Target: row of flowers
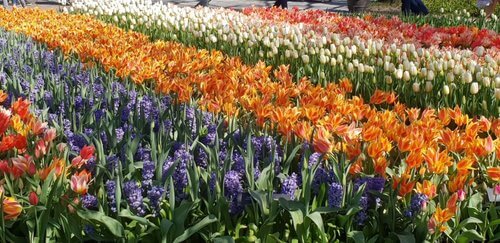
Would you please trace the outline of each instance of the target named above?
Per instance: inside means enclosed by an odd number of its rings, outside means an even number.
[[[297,9],[289,10],[277,8],[248,8],[241,11],[245,14],[254,18],[263,19],[268,19],[274,22],[285,22],[295,24],[303,23],[310,26],[310,28],[317,32],[322,32],[326,30],[333,33],[342,33],[352,38],[358,36],[364,39],[372,38],[389,40],[402,43],[414,43],[417,47],[421,46],[428,47],[434,46],[466,48],[474,48],[480,46],[487,48],[493,47],[500,48],[500,38],[496,32],[492,30],[457,25],[442,27],[435,27],[428,25],[418,26],[415,24],[407,23],[396,17],[389,18],[385,16],[374,17],[370,15],[366,15],[359,17],[342,16],[338,13],[315,10],[301,11]]]
[[[290,24],[285,21],[265,20],[253,14],[249,16],[229,10],[204,8],[200,9],[184,8],[145,1],[129,0],[131,1],[118,0],[114,1],[86,1],[74,3],[73,12],[95,15],[108,22],[116,24],[127,29],[133,29],[145,33],[154,39],[178,41],[201,48],[222,50],[227,55],[238,56],[246,63],[256,63],[262,61],[271,66],[289,65],[290,71],[298,79],[304,76],[310,77],[313,83],[327,84],[345,77],[350,78],[354,83],[353,93],[362,97],[366,100],[378,89],[395,92],[406,105],[414,107],[452,107],[459,105],[465,113],[498,116],[500,97],[499,55],[496,47],[490,48],[478,47],[475,52],[469,49],[440,48],[434,45],[428,48],[420,48],[415,44],[403,44],[396,41],[379,39],[374,38],[370,31],[354,31],[350,34],[342,34],[329,30],[327,25],[316,25],[309,23]],[[282,15],[289,14],[292,20],[294,12],[301,16],[302,12],[273,9],[261,11],[284,11]],[[340,16],[349,23],[364,23],[365,20],[352,21]],[[314,31],[318,26],[325,27],[325,32]],[[488,32],[494,39],[499,37]],[[298,19],[314,19],[302,17]]]
[[[173,43],[151,42],[140,34],[122,31],[89,18],[31,10],[1,11],[2,25],[9,29],[25,33],[53,48],[60,48],[66,54],[75,53],[88,63],[89,70],[83,72],[80,64],[68,65],[63,57],[49,52],[23,47],[7,52],[3,64],[8,90],[18,95],[25,94],[58,129],[63,130],[72,150],[82,153],[84,144],[91,141],[97,149],[96,160],[90,163],[83,154],[72,159],[75,165],[83,165],[96,176],[89,189],[87,180],[75,180],[75,190],[83,196],[73,203],[78,209],[77,215],[88,225],[83,234],[98,240],[111,236],[160,240],[164,234],[167,241],[188,239],[196,231],[203,240],[215,239],[222,234],[249,240],[268,237],[289,240],[374,237],[399,239],[413,233],[417,239],[443,237],[441,231],[453,238],[458,236],[474,239],[492,238],[497,226],[482,223],[497,219],[484,212],[496,207],[484,208],[482,197],[486,192],[480,187],[484,181],[491,187],[499,183],[499,120],[482,118],[472,121],[458,109],[429,110],[407,109],[402,104],[395,104],[395,94],[378,91],[371,99],[373,104],[388,104],[392,110],[379,111],[363,103],[359,98],[346,99],[344,94],[352,88],[346,79],[340,86],[329,85],[327,89],[312,86],[305,81],[295,85],[284,67],[273,74],[281,81],[271,83],[269,70],[262,65],[253,67],[242,65],[235,59],[227,59],[219,53],[200,51]],[[114,74],[138,83],[162,80],[157,86],[161,91],[174,93],[175,100],[186,101],[200,97],[202,107],[236,116],[235,108],[242,108],[238,119],[223,119],[170,102],[169,96],[158,96],[128,83],[117,83]],[[253,132],[264,125],[272,129],[274,123],[284,137]],[[286,116],[291,112],[300,122],[295,130]],[[27,58],[29,66],[17,67],[15,57]],[[232,100],[217,96],[226,91],[233,91]],[[231,79],[243,84],[238,88],[222,89],[235,83]],[[314,105],[310,107],[292,107],[293,102]],[[94,64],[103,66],[111,74],[103,74]],[[379,223],[391,229],[379,234]],[[236,95],[248,88],[247,98]],[[263,94],[262,100],[248,100],[249,95],[256,98]],[[192,80],[193,84],[182,84],[186,77]],[[246,111],[253,111],[255,117],[248,117]],[[300,140],[291,137],[292,129]],[[360,232],[364,225],[369,228],[367,232]],[[190,230],[185,230],[185,222],[189,222]],[[312,141],[301,146],[298,141]],[[437,194],[438,188],[449,192]],[[190,93],[183,93],[185,88],[191,88]],[[325,101],[317,97],[332,97]],[[227,71],[233,77],[223,76]],[[6,41],[5,46],[16,42]],[[41,78],[29,79],[41,74]],[[161,90],[168,85],[173,88]],[[225,225],[216,224],[217,219]]]

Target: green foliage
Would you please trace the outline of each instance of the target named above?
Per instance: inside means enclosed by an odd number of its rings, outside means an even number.
[[[461,11],[466,10],[472,14],[476,15],[479,14],[479,10],[476,5],[476,0],[454,0],[450,1],[438,0],[423,0],[423,1],[431,13],[440,13],[442,7],[445,13],[452,13],[456,11]],[[500,8],[498,5],[495,11],[496,15],[500,14]]]

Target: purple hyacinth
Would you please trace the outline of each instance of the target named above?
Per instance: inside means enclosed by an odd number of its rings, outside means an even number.
[[[164,183],[167,178],[165,177],[167,176],[166,174],[169,169],[173,164],[174,163],[174,159],[170,156],[164,161],[162,169],[162,180]]]
[[[74,104],[76,111],[81,111],[83,108],[83,103],[84,105],[83,98],[79,95],[77,95],[74,99]]]
[[[224,177],[224,189],[226,197],[230,198],[234,198],[235,197],[239,194],[243,192],[243,187],[242,187],[240,174],[236,171],[232,170],[226,173]]]
[[[200,147],[197,147],[196,152],[195,160],[196,164],[197,165],[204,169],[207,168],[208,160],[208,155],[204,149]]]
[[[144,207],[143,202],[142,190],[141,189],[135,181],[126,181],[123,186],[123,190],[126,197],[128,203],[132,209],[136,214],[140,216],[144,216],[146,212],[145,211]]]
[[[354,190],[357,191],[360,186],[366,183],[366,186],[362,196],[366,196],[368,201],[368,205],[372,205],[378,206],[380,200],[379,196],[375,193],[380,193],[383,191],[385,184],[385,179],[381,177],[372,177],[374,178],[366,177],[363,178],[360,178],[354,181]]]
[[[85,234],[89,236],[93,236],[95,233],[95,228],[91,225],[87,224],[85,225],[83,230]]]
[[[210,176],[209,183],[209,189],[211,193],[214,193],[216,185],[217,178],[216,177],[216,173],[214,172],[212,172]]]
[[[123,140],[125,132],[124,132],[123,128],[119,127],[121,128],[117,128],[115,129],[116,139],[117,143],[119,143]]]
[[[232,158],[233,162],[232,169],[238,172],[242,175],[245,173],[245,160],[242,155],[238,151],[234,151],[233,154]]]
[[[293,173],[291,175],[284,180],[282,184],[281,193],[285,194],[289,196],[291,200],[294,200],[295,198],[295,191],[296,191],[298,187],[297,174]]]
[[[308,164],[309,168],[311,168],[315,166],[319,161],[320,163],[320,159],[322,155],[321,153],[316,152],[312,154],[311,154],[309,158]]]
[[[151,187],[152,185],[154,175],[155,171],[155,163],[151,161],[146,161],[143,163],[142,176],[142,183],[143,189],[147,189]]]
[[[86,194],[81,198],[82,204],[83,207],[87,209],[97,209],[98,205],[98,201],[96,197],[90,194]]]
[[[343,188],[341,184],[334,182],[332,183],[331,184],[328,193],[328,203],[330,207],[335,208],[340,208],[342,204],[343,196]]]
[[[159,207],[161,202],[161,199],[165,191],[163,187],[155,186],[154,186],[148,191],[147,196],[150,201],[150,204],[152,209],[153,215],[157,216],[159,211]]]
[[[111,211],[116,213],[117,212],[116,201],[116,182],[112,180],[108,180],[105,185],[106,187],[106,192],[109,206],[110,206]]]
[[[104,115],[105,113],[103,109],[97,109],[94,113],[95,119],[97,124],[98,123],[99,123],[101,119]]]
[[[117,156],[115,155],[109,155],[107,158],[107,167],[109,171],[113,171],[118,168],[118,164],[119,160]]]
[[[142,161],[151,160],[151,150],[149,148],[139,147],[137,150],[135,155],[134,158],[137,161]]]
[[[94,173],[94,171],[97,165],[97,161],[96,163],[95,157],[91,157],[93,158],[90,158],[84,166],[84,168],[93,173]]]
[[[357,224],[361,226],[365,224],[365,223],[368,218],[367,211],[368,213],[368,199],[366,196],[362,196],[359,203],[361,208],[361,212],[360,210],[356,215],[355,220]]]
[[[410,218],[414,217],[422,211],[423,207],[427,202],[428,201],[428,197],[424,194],[414,194],[411,199],[410,205],[408,209],[405,212],[405,216]]]

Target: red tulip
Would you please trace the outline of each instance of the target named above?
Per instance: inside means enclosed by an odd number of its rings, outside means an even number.
[[[29,197],[29,201],[31,205],[38,205],[39,201],[39,199],[36,193],[34,192],[30,192]]]

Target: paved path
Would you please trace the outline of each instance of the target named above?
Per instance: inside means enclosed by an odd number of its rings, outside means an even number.
[[[347,11],[347,0],[331,0],[329,3],[328,0],[323,0],[324,2],[320,0],[316,0],[304,1],[297,0],[295,1],[288,1],[289,8],[297,7],[300,9],[320,9],[330,11]],[[270,7],[274,5],[274,1],[270,0],[212,0],[209,4],[210,7],[220,7],[238,9],[255,6],[258,7]],[[29,0],[25,0],[28,2],[35,3],[27,7],[38,7],[44,9],[58,9],[62,6],[54,0],[50,1],[45,0],[43,1]],[[165,3],[171,3],[176,4],[181,6],[185,6],[194,7],[198,2],[198,0],[152,0],[155,1],[162,1]]]
[[[328,0],[323,0],[323,2],[320,0],[302,1],[296,0],[298,1],[288,1],[288,8],[298,7],[300,9],[321,9],[329,11],[347,11],[347,0],[331,0],[329,3]],[[260,7],[272,7],[275,1],[263,0],[212,0],[209,4],[209,6],[214,7],[222,7],[227,8],[240,9],[253,6]],[[196,0],[161,0],[165,3],[169,2],[183,6],[194,6],[199,2]]]

